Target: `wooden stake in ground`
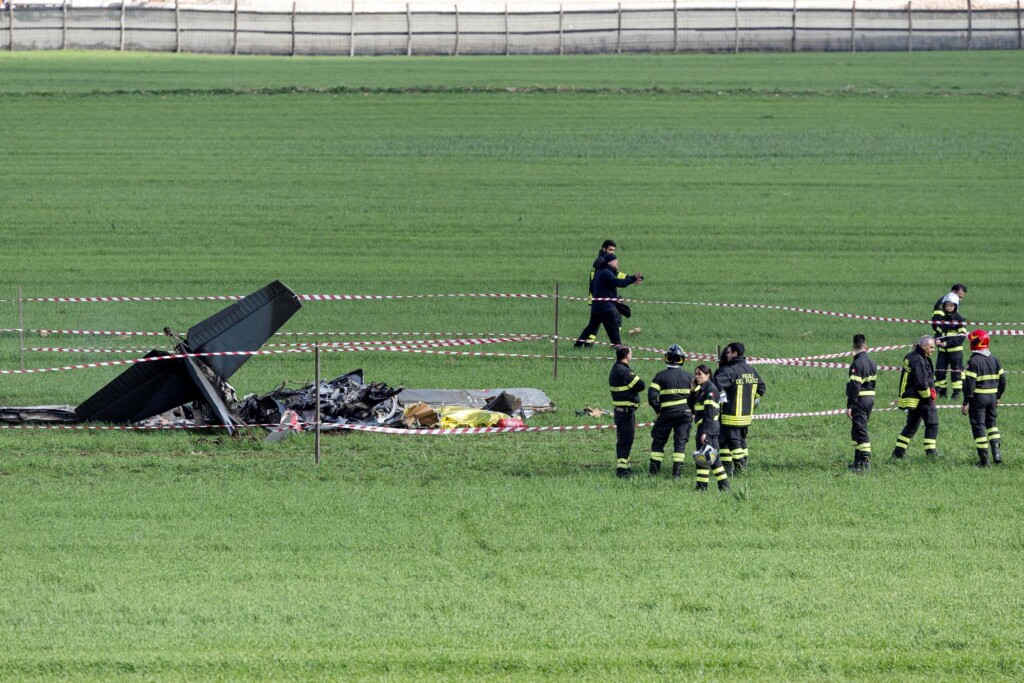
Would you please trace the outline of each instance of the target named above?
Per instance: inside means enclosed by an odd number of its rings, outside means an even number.
[[[319,466],[321,459],[321,415],[320,386],[320,355],[319,342],[314,342],[315,379],[314,381],[316,398],[315,405],[316,414],[315,421],[315,450],[314,465]]]

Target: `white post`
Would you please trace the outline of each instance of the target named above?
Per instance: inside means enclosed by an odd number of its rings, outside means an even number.
[[[564,12],[563,5],[559,4],[559,9],[559,54],[561,57],[564,53],[563,42],[563,34]]]
[[[678,28],[678,0],[673,0],[673,52],[678,52],[678,41],[679,37]]]
[[[455,19],[455,45],[454,52],[455,56],[458,56],[460,51],[460,16],[458,6],[457,4],[454,5]]]
[[[233,25],[232,32],[233,36],[232,47],[232,54],[237,55],[238,53],[238,10],[239,4],[238,0],[234,0],[233,19]]]
[[[791,48],[790,52],[796,52],[797,32],[797,4],[796,0],[793,0],[792,13],[792,21]]]
[[[25,349],[24,340],[24,327],[23,304],[23,296],[22,287],[19,285],[18,296],[19,324],[18,322],[19,332],[20,366],[20,370],[25,370],[24,353]]]
[[[739,0],[736,0],[735,5],[735,18],[734,22],[735,28],[735,33],[734,54],[738,54],[739,50],[740,37],[739,36],[740,25],[739,12]]]
[[[510,52],[509,35],[509,13],[507,4],[505,4],[504,20],[505,38],[505,56],[509,56]],[[1019,15],[1018,17],[1018,24],[1019,22]]]
[[[1017,0],[1017,23],[1018,45],[1018,49],[1022,49],[1024,41],[1024,33],[1022,33],[1021,3],[1021,0]]]
[[[291,14],[291,35],[290,56],[295,56],[296,40],[296,14],[297,4],[296,0],[293,0]]]
[[[180,32],[180,23],[179,0],[174,0],[174,12],[175,34],[175,47],[174,49],[175,53],[180,53],[181,49]]]
[[[913,52],[913,19],[912,0],[908,0],[907,6],[908,26],[908,52]]]
[[[355,10],[356,6],[355,0],[352,0],[351,6],[350,23],[350,57],[355,57],[355,20],[356,14]]]
[[[316,397],[315,406],[316,411],[315,426],[315,444],[314,465],[319,466],[321,459],[321,411],[320,388],[320,353],[319,342],[314,342],[315,384],[315,393]]]
[[[119,44],[118,51],[124,51],[125,37],[126,13],[126,4],[125,0],[122,0],[121,4],[120,13],[119,36]]]
[[[412,36],[411,15],[410,4],[406,2],[407,35],[407,47],[406,52],[407,56],[412,56]]]
[[[62,43],[61,50],[67,50],[67,31],[68,9],[68,0],[63,0],[62,7]]]
[[[850,32],[851,48],[851,52],[856,52],[856,0],[852,0]]]
[[[15,44],[14,33],[14,1],[10,0],[8,5],[9,21],[9,51],[13,53]]]
[[[616,54],[621,54],[622,23],[622,6],[621,1],[618,5],[617,18],[616,50]]]

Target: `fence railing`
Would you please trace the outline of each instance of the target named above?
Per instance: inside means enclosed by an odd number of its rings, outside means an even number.
[[[483,55],[655,52],[825,51],[1021,49],[1024,38],[1020,0],[1006,7],[977,9],[968,0],[962,9],[917,8],[912,0],[902,9],[857,8],[856,0],[847,8],[790,6],[749,7],[736,2],[733,6],[699,7],[674,2],[662,9],[627,8],[516,12],[460,12],[456,4],[451,11],[397,12],[356,12],[354,4],[344,12],[297,12],[295,1],[286,12],[255,11],[234,6],[218,8],[181,7],[176,0],[173,7],[135,6],[126,3],[104,7],[7,4],[0,12],[0,46],[7,50],[95,49],[238,54],[315,55]]]

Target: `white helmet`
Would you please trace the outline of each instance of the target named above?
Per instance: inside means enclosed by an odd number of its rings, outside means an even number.
[[[960,301],[960,298],[956,293],[950,292],[943,297],[942,302],[943,305],[947,303],[953,303],[958,309]]]

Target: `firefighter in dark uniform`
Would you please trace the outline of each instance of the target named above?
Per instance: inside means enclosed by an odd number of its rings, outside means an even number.
[[[590,320],[574,344],[574,348],[590,347],[594,344],[599,326],[603,324],[612,345],[617,346],[621,344],[620,330],[622,318],[617,308],[615,299],[620,298],[616,289],[636,283],[643,283],[643,277],[640,273],[622,278],[618,278],[618,257],[614,254],[605,254],[606,267],[596,272],[591,291],[592,296]]]
[[[850,366],[846,388],[847,404],[847,414],[851,421],[851,437],[854,447],[854,459],[849,468],[855,472],[862,472],[870,469],[871,445],[868,430],[868,423],[873,409],[877,375],[877,364],[867,355],[865,335],[856,333],[853,338],[853,349],[854,357]]]
[[[695,441],[696,451],[693,455],[695,463],[697,491],[707,491],[710,475],[715,474],[719,490],[728,491],[730,487],[726,470],[718,451],[720,393],[718,388],[711,380],[711,370],[705,363],[695,367],[693,388],[688,398],[688,404],[693,415],[696,428]]]
[[[951,286],[950,292],[957,295],[961,303],[962,303],[967,292],[967,286],[961,283],[956,283]],[[944,295],[934,303],[932,315],[933,319],[937,315],[941,316],[944,311],[942,305],[945,295]]]
[[[964,381],[962,413],[969,416],[971,428],[975,441],[979,460],[974,464],[979,467],[987,467],[990,450],[993,464],[1001,464],[1001,435],[996,424],[997,416],[996,409],[1006,388],[1006,374],[999,361],[989,350],[989,335],[983,330],[978,329],[971,332],[968,337],[972,354],[969,359]]]
[[[640,404],[640,392],[646,388],[645,384],[632,370],[629,365],[631,358],[631,348],[619,345],[616,349],[616,361],[611,370],[609,377],[609,383],[614,409],[614,422],[617,434],[616,449],[616,473],[618,477],[625,478],[631,475],[629,459],[635,433],[636,421],[636,410]]]
[[[893,458],[901,459],[905,457],[907,448],[922,422],[925,424],[924,445],[926,455],[937,456],[937,438],[939,430],[939,423],[937,409],[935,404],[934,373],[931,357],[935,348],[934,340],[929,334],[920,338],[913,351],[905,357],[900,375],[898,407],[907,413],[906,424],[898,437],[892,454]]]
[[[732,342],[724,349],[719,367],[714,376],[714,381],[724,396],[720,410],[721,432],[720,456],[728,474],[745,469],[748,463],[747,434],[751,422],[756,399],[764,395],[766,388],[763,380],[752,366],[746,361],[744,344],[737,342]]]
[[[687,401],[694,380],[690,373],[682,369],[685,359],[685,355],[680,345],[674,344],[663,355],[667,367],[654,377],[648,388],[648,402],[658,417],[652,428],[652,441],[650,457],[649,474],[653,476],[658,474],[665,456],[664,450],[670,435],[673,435],[672,470],[672,477],[677,479],[681,477],[682,470],[686,457],[686,445],[692,424],[692,415]]]
[[[958,311],[960,301],[958,296],[951,292],[943,297],[941,315],[933,314],[932,325],[937,349],[936,376],[937,397],[943,398],[947,397],[947,389],[952,389],[952,399],[959,399],[962,390],[963,345],[967,332],[965,319]]]
[[[605,260],[607,254],[615,254],[617,247],[616,243],[612,240],[605,240],[599,252],[592,265],[588,287],[591,297],[593,296],[593,284],[596,274],[599,270],[604,269],[606,265]],[[616,276],[623,280],[627,275],[623,273],[620,273]]]

